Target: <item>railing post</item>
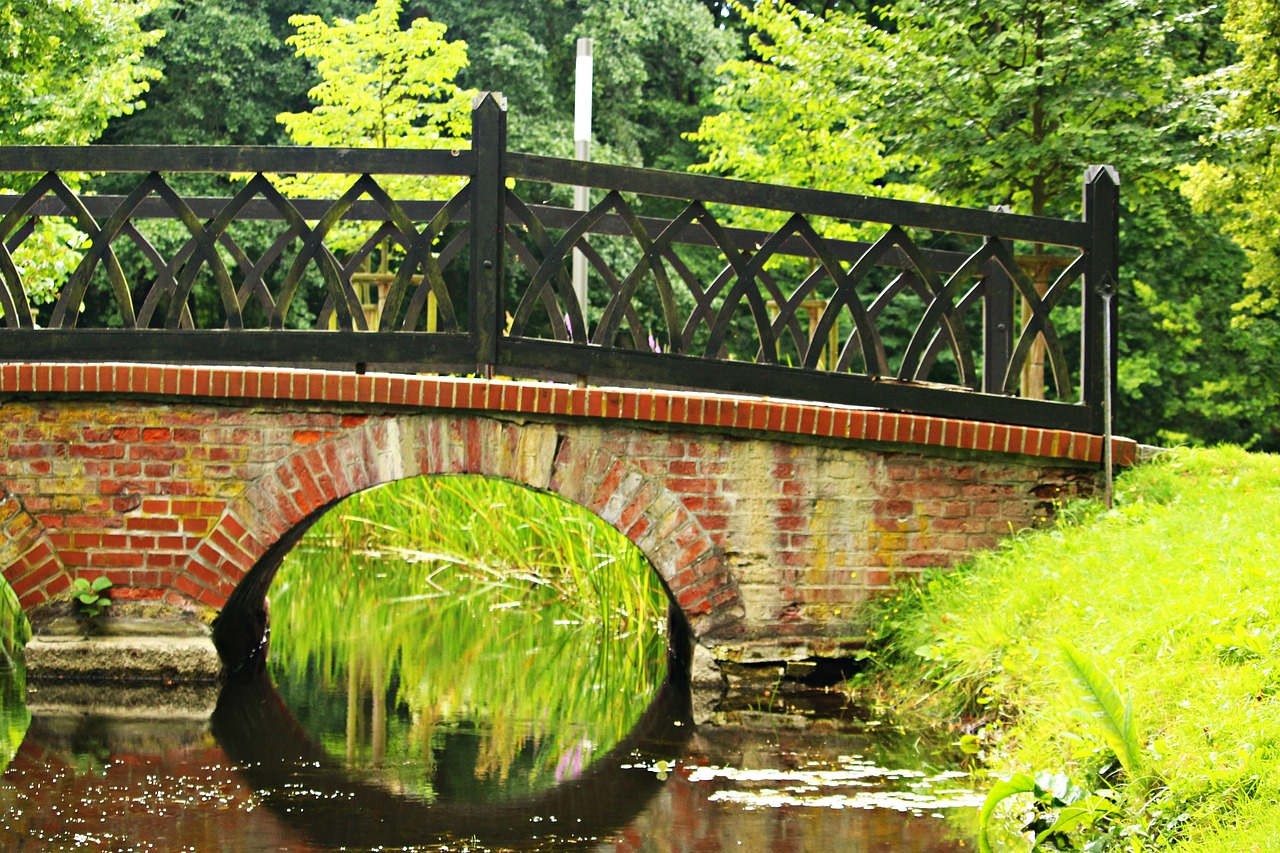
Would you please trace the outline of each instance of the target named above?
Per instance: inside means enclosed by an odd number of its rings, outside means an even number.
[[[472,144],[476,161],[476,173],[472,181],[470,198],[471,234],[471,268],[469,292],[469,330],[475,345],[477,372],[489,377],[498,359],[498,344],[503,328],[501,289],[503,281],[505,192],[506,102],[500,93],[486,92],[478,95],[473,103],[472,122]]]
[[[1091,431],[1097,434],[1110,434],[1110,401],[1116,385],[1117,313],[1115,294],[1118,282],[1119,178],[1113,166],[1093,165],[1085,171],[1083,194],[1083,215],[1090,228],[1088,255],[1083,291],[1082,395],[1091,412]]]
[[[1013,350],[1014,284],[1008,272],[996,261],[989,261],[984,272],[982,391],[991,394],[1005,394],[1007,390],[1008,371]]]

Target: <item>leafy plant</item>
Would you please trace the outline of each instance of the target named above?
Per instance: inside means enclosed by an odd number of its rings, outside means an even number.
[[[92,622],[98,620],[112,603],[107,594],[113,583],[103,575],[91,580],[81,577],[76,578],[72,587],[73,598],[80,613]]]
[[[1130,778],[1136,778],[1142,766],[1142,748],[1133,716],[1131,703],[1119,693],[1109,678],[1086,656],[1065,640],[1059,640],[1063,665],[1071,676],[1085,706],[1077,710],[1076,716],[1085,721],[1095,723]]]
[[[979,834],[978,841],[980,853],[993,853],[988,832],[995,809],[1005,799],[1016,794],[1027,793],[1032,794],[1032,814],[1023,831],[1036,832],[1031,850],[1036,850],[1047,844],[1058,850],[1076,850],[1079,834],[1074,838],[1069,834],[1074,830],[1096,827],[1119,810],[1110,798],[1112,793],[1108,788],[1091,792],[1077,784],[1064,774],[1042,773],[1031,776],[1020,773],[996,783],[989,793],[979,813]]]

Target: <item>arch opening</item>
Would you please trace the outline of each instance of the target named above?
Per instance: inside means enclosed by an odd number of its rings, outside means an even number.
[[[668,664],[668,649],[687,649],[684,623],[659,575],[636,546],[598,516],[549,492],[536,491],[509,481],[469,475],[409,477],[366,490],[318,510],[289,532],[235,590],[217,626],[225,663],[242,676],[266,669],[304,727],[318,731],[337,761],[430,800],[454,795],[486,799],[527,796],[575,777],[630,733],[671,668],[683,669],[683,654]],[[270,652],[253,637],[266,635],[267,599],[270,603]],[[235,666],[227,651],[248,655]],[[228,641],[232,626],[242,634],[238,642]]]

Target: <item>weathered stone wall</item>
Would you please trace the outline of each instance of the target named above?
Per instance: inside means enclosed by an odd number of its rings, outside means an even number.
[[[118,599],[162,600],[178,607],[217,610],[268,549],[308,515],[352,493],[382,483],[416,475],[483,474],[549,490],[590,509],[628,536],[648,557],[703,644],[728,659],[789,647],[796,656],[837,654],[862,634],[858,605],[903,574],[950,565],[1045,516],[1054,500],[1091,488],[1096,466],[1084,458],[1101,447],[1091,438],[1024,429],[1018,454],[966,448],[947,437],[1014,441],[1014,428],[969,424],[875,413],[768,403],[782,412],[771,430],[769,410],[735,414],[679,399],[689,418],[641,418],[630,395],[656,392],[606,392],[596,411],[588,391],[547,386],[467,382],[424,408],[327,394],[324,377],[304,394],[243,394],[218,401],[192,390],[167,396],[46,393],[6,400],[0,425],[0,567],[26,609],[38,608],[65,593],[76,576],[107,575]],[[851,411],[863,416],[861,431],[853,438]],[[556,411],[560,392],[571,404]]]

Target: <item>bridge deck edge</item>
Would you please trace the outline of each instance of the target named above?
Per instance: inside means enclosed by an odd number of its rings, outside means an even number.
[[[269,400],[472,411],[610,420],[756,432],[853,441],[867,441],[1010,454],[1084,463],[1102,463],[1104,438],[1085,433],[887,411],[865,407],[702,392],[602,387],[579,387],[553,382],[377,373],[357,374],[326,370],[224,366],[184,366],[125,363],[13,363],[0,365],[0,395],[36,394],[164,396],[214,400]],[[1118,436],[1113,439],[1113,459],[1120,466],[1136,464],[1139,449],[1136,441]]]

